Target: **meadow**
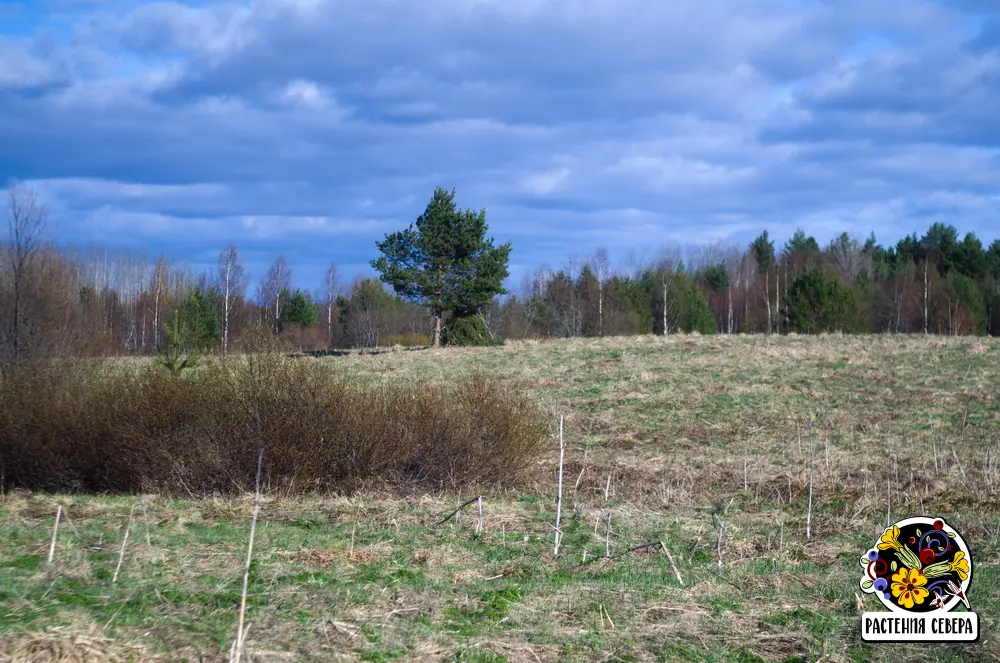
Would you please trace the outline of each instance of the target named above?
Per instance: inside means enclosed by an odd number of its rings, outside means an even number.
[[[253,661],[885,661],[990,661],[1000,659],[1000,460],[1000,342],[987,338],[895,336],[671,336],[508,343],[502,347],[403,351],[301,359],[368,384],[454,385],[482,371],[529,397],[550,422],[544,450],[517,488],[433,492],[372,486],[344,494],[304,494],[265,484],[255,538],[247,602],[247,650]],[[225,661],[235,638],[254,495],[202,498],[159,495],[17,492],[3,494],[0,511],[0,660],[160,660]],[[859,560],[888,522],[924,513],[943,517],[963,535],[976,566],[969,598],[980,619],[981,641],[967,645],[865,645],[860,640],[860,611],[882,609],[859,591]],[[564,417],[565,462],[559,555],[553,555],[560,415]],[[65,510],[50,565],[48,560],[57,508]],[[452,509],[482,495],[482,523],[476,501],[442,524]]]

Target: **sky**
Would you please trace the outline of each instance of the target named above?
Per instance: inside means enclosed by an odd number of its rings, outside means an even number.
[[[987,244],[1000,234],[1000,0],[253,0],[249,2],[136,2],[128,0],[0,0],[0,186],[16,179],[34,187],[50,210],[49,228],[61,243],[111,245],[187,261],[196,270],[208,268],[230,240],[239,247],[255,284],[279,253],[288,257],[295,287],[318,289],[328,264],[336,263],[342,280],[369,273],[377,240],[416,221],[438,185],[455,191],[460,208],[485,209],[491,237],[513,243],[510,284],[542,264],[557,268],[602,246],[617,267],[632,257],[648,261],[669,245],[723,241],[744,245],[765,228],[780,244],[801,226],[823,244],[842,231],[891,243],[938,220],[975,233]]]

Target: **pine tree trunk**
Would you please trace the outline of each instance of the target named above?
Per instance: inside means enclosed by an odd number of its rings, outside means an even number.
[[[435,324],[433,340],[433,347],[440,347],[441,327],[441,316],[440,312],[435,312]]]

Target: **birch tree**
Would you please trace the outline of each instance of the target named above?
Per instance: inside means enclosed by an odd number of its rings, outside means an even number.
[[[603,336],[604,326],[604,303],[605,299],[607,282],[609,277],[609,262],[607,252],[605,248],[599,248],[591,261],[591,269],[595,278],[597,286],[597,301],[598,315],[597,336]]]
[[[290,291],[292,272],[284,255],[279,255],[263,277],[258,291],[258,295],[261,305],[264,309],[268,320],[272,325],[274,333],[280,332],[281,316],[284,295]]]
[[[217,286],[222,297],[221,303],[222,311],[222,349],[225,354],[228,350],[228,342],[231,318],[237,301],[243,298],[250,279],[243,265],[239,259],[239,252],[236,246],[231,243],[219,253],[216,277]]]
[[[334,325],[335,311],[337,304],[337,270],[336,265],[331,263],[326,272],[324,278],[324,294],[326,299],[327,317],[327,339],[329,348],[334,346]]]
[[[27,313],[30,301],[29,287],[41,250],[48,211],[39,201],[35,190],[22,185],[13,185],[8,190],[8,226],[7,269],[10,278],[11,290],[7,329],[8,358],[16,364],[25,355],[29,341]]]

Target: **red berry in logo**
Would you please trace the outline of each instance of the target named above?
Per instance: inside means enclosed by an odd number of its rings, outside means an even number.
[[[933,526],[935,530],[942,530],[944,526],[944,522],[942,520],[938,519],[933,522]]]
[[[920,551],[919,558],[922,564],[927,565],[933,563],[935,557],[935,553],[930,548],[925,548],[924,550]]]

